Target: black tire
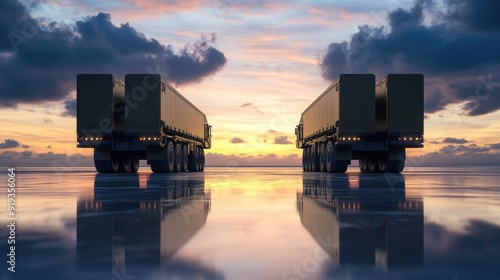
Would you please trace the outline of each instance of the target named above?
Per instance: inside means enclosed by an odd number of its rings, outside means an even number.
[[[188,171],[188,147],[186,143],[182,144],[182,162],[181,171],[186,172]]]
[[[140,160],[138,159],[132,159],[131,162],[131,172],[135,173],[138,172],[139,166],[140,164]]]
[[[169,140],[167,144],[166,151],[167,172],[170,173],[174,172],[175,168],[175,146],[173,141]]]
[[[198,172],[200,171],[200,159],[201,155],[200,154],[200,150],[198,146],[195,147],[196,151],[196,153],[197,157],[196,155],[195,167],[195,171]]]
[[[174,146],[173,141],[169,140],[165,148],[165,153],[166,159],[164,160],[159,160],[151,161],[151,170],[155,173],[170,173],[174,171],[175,159],[174,150]]]
[[[119,171],[120,164],[119,160],[113,159],[111,160],[94,160],[95,167],[98,172],[103,173],[115,173]]]
[[[326,152],[325,143],[323,142],[321,142],[319,152],[319,170],[322,172],[326,172]]]
[[[378,165],[378,160],[374,159],[369,159],[368,162],[368,169],[371,173],[375,173],[379,172]]]
[[[328,140],[326,146],[326,171],[330,173],[334,172],[335,168],[334,148],[331,140]]]
[[[175,145],[175,156],[174,171],[177,172],[181,172],[182,164],[182,146],[181,142],[176,142]]]
[[[310,171],[310,146],[306,146],[305,149],[305,155],[304,159],[305,163],[305,171],[308,172]]]
[[[346,169],[347,171],[347,164],[343,161],[339,160],[335,160],[335,148],[332,141],[328,140],[326,144],[326,172],[333,173],[341,173],[345,172]],[[345,169],[344,167],[345,164]]]
[[[405,164],[405,160],[389,160],[388,163],[387,171],[393,173],[399,173],[403,171]]]
[[[205,163],[205,157],[204,150],[201,146],[200,149],[200,171],[204,171]]]
[[[310,172],[312,171],[311,156],[311,146],[308,146],[307,157],[307,171]]]
[[[197,171],[198,153],[198,152],[196,145],[193,149],[193,150],[192,154],[188,156],[188,170],[192,172],[196,172]]]
[[[385,159],[379,159],[378,162],[378,168],[379,172],[383,173],[387,172],[388,168],[388,161]]]
[[[307,154],[306,151],[306,147],[303,148],[302,164],[303,171],[307,171],[306,168],[306,158]]]
[[[348,162],[346,161],[336,160],[335,157],[335,151],[333,143],[331,140],[327,140],[326,151],[326,168],[327,172],[332,173],[343,173],[347,170]]]
[[[315,172],[319,171],[319,157],[316,152],[315,146],[313,144],[311,147],[310,160],[311,158],[311,171]]]
[[[121,159],[119,162],[119,172],[128,173],[130,173],[132,169],[131,164],[132,166],[132,160],[130,159]]]

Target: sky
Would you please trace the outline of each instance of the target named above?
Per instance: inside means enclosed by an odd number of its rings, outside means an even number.
[[[377,80],[390,73],[422,73],[425,77],[425,148],[407,150],[407,165],[420,166],[459,164],[500,164],[500,54],[500,2],[491,0],[349,1],[231,1],[227,0],[191,1],[128,0],[124,1],[66,0],[25,1],[5,0],[0,2],[0,165],[55,165],[74,166],[91,165],[92,149],[76,149],[75,89],[77,73],[111,73],[123,79],[126,73],[157,72],[207,115],[208,121],[213,127],[213,148],[207,151],[207,165],[229,166],[260,165],[300,165],[302,152],[295,145],[294,127],[298,124],[302,111],[342,73],[374,73]]]

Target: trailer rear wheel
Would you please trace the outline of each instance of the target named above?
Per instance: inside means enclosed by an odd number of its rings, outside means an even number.
[[[319,152],[319,168],[321,172],[326,172],[326,156],[325,143],[323,142],[321,142]]]
[[[306,168],[306,159],[307,155],[306,148],[305,146],[302,150],[303,150],[302,163],[302,165],[303,171],[307,171]]]
[[[204,171],[205,163],[205,159],[204,150],[201,146],[200,149],[200,171]]]
[[[197,167],[198,161],[198,150],[196,146],[194,146],[192,154],[188,156],[188,170],[192,172],[194,172],[198,171]]]
[[[101,173],[113,173],[118,172],[120,163],[119,160],[113,159],[109,160],[94,160],[96,170]]]
[[[311,160],[310,167],[311,171],[315,172],[319,171],[319,157],[316,151],[315,145],[311,145],[310,156],[310,162]]]
[[[335,168],[335,164],[334,166],[335,161],[334,156],[334,149],[332,141],[329,140],[327,143],[326,148],[326,168],[327,172],[334,172]]]
[[[130,173],[132,168],[132,166],[131,168],[132,163],[131,159],[121,159],[119,162],[119,172]]]
[[[306,149],[306,171],[311,171],[310,162],[311,164],[311,146],[307,146]]]
[[[308,170],[309,172],[313,171],[313,151],[312,146],[309,146],[308,149]]]
[[[167,144],[167,148],[166,151],[167,153],[166,158],[167,172],[170,173],[174,171],[175,161],[175,149],[174,144],[172,140],[169,140]]]
[[[182,145],[182,168],[181,168],[183,172],[187,172],[188,170],[188,148],[186,143],[185,143],[183,144]]]
[[[140,160],[138,159],[132,159],[131,162],[131,172],[135,173],[137,172],[139,168]]]
[[[305,155],[304,160],[305,164],[304,165],[305,167],[305,171],[310,171],[310,146],[306,146],[305,149]]]
[[[198,146],[196,146],[197,153],[196,166],[196,172],[201,171],[201,164],[202,158],[201,160],[202,155],[201,154],[201,150],[200,152],[201,148]]]
[[[177,142],[176,144],[175,142],[175,158],[174,171],[177,172],[181,172],[182,160],[182,144],[181,142]]]
[[[174,154],[175,150],[174,149],[174,145],[172,139],[167,142],[166,148],[165,146],[166,159],[162,160],[157,160],[151,161],[151,170],[155,173],[170,173],[174,171],[174,167],[175,159]]]
[[[335,158],[335,151],[333,143],[330,139],[327,143],[326,148],[326,166],[327,172],[334,173],[344,173],[347,169],[348,163],[347,161],[337,160]]]
[[[379,172],[385,173],[387,171],[388,167],[388,161],[385,159],[379,159],[378,162],[378,168]]]
[[[393,173],[399,173],[403,171],[405,164],[405,160],[390,160],[388,163],[387,171]]]
[[[368,162],[368,168],[370,172],[375,173],[379,172],[378,165],[378,163],[377,159],[369,159]]]

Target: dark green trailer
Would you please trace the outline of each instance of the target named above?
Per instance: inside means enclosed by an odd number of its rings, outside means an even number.
[[[331,85],[302,113],[300,121],[295,130],[297,138],[296,146],[303,149],[303,159],[302,163],[304,171],[316,171],[342,173],[346,171],[352,160],[359,160],[361,172],[393,172],[397,173],[403,171],[405,160],[405,148],[414,148],[423,147],[423,76],[419,74],[391,74],[376,84],[374,74],[343,74]]]
[[[144,159],[150,164],[153,172],[164,173],[194,171],[203,171],[205,163],[204,150],[211,148],[211,127],[208,123],[205,114],[183,96],[157,74],[132,74],[126,75],[124,84],[117,78],[109,74],[79,74],[77,78],[77,120],[78,148],[93,148],[95,165],[98,172],[137,172],[139,165],[139,160]]]

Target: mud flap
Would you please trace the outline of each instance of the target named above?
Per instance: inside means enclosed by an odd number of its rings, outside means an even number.
[[[94,160],[111,160],[111,146],[105,146],[101,145],[95,148],[94,149]]]
[[[352,159],[352,147],[348,146],[339,146],[335,147],[335,160],[349,161],[349,163]]]
[[[147,148],[147,159],[148,163],[152,160],[156,161],[157,160],[166,160],[166,153],[165,148],[158,146],[150,146],[148,147]]]

